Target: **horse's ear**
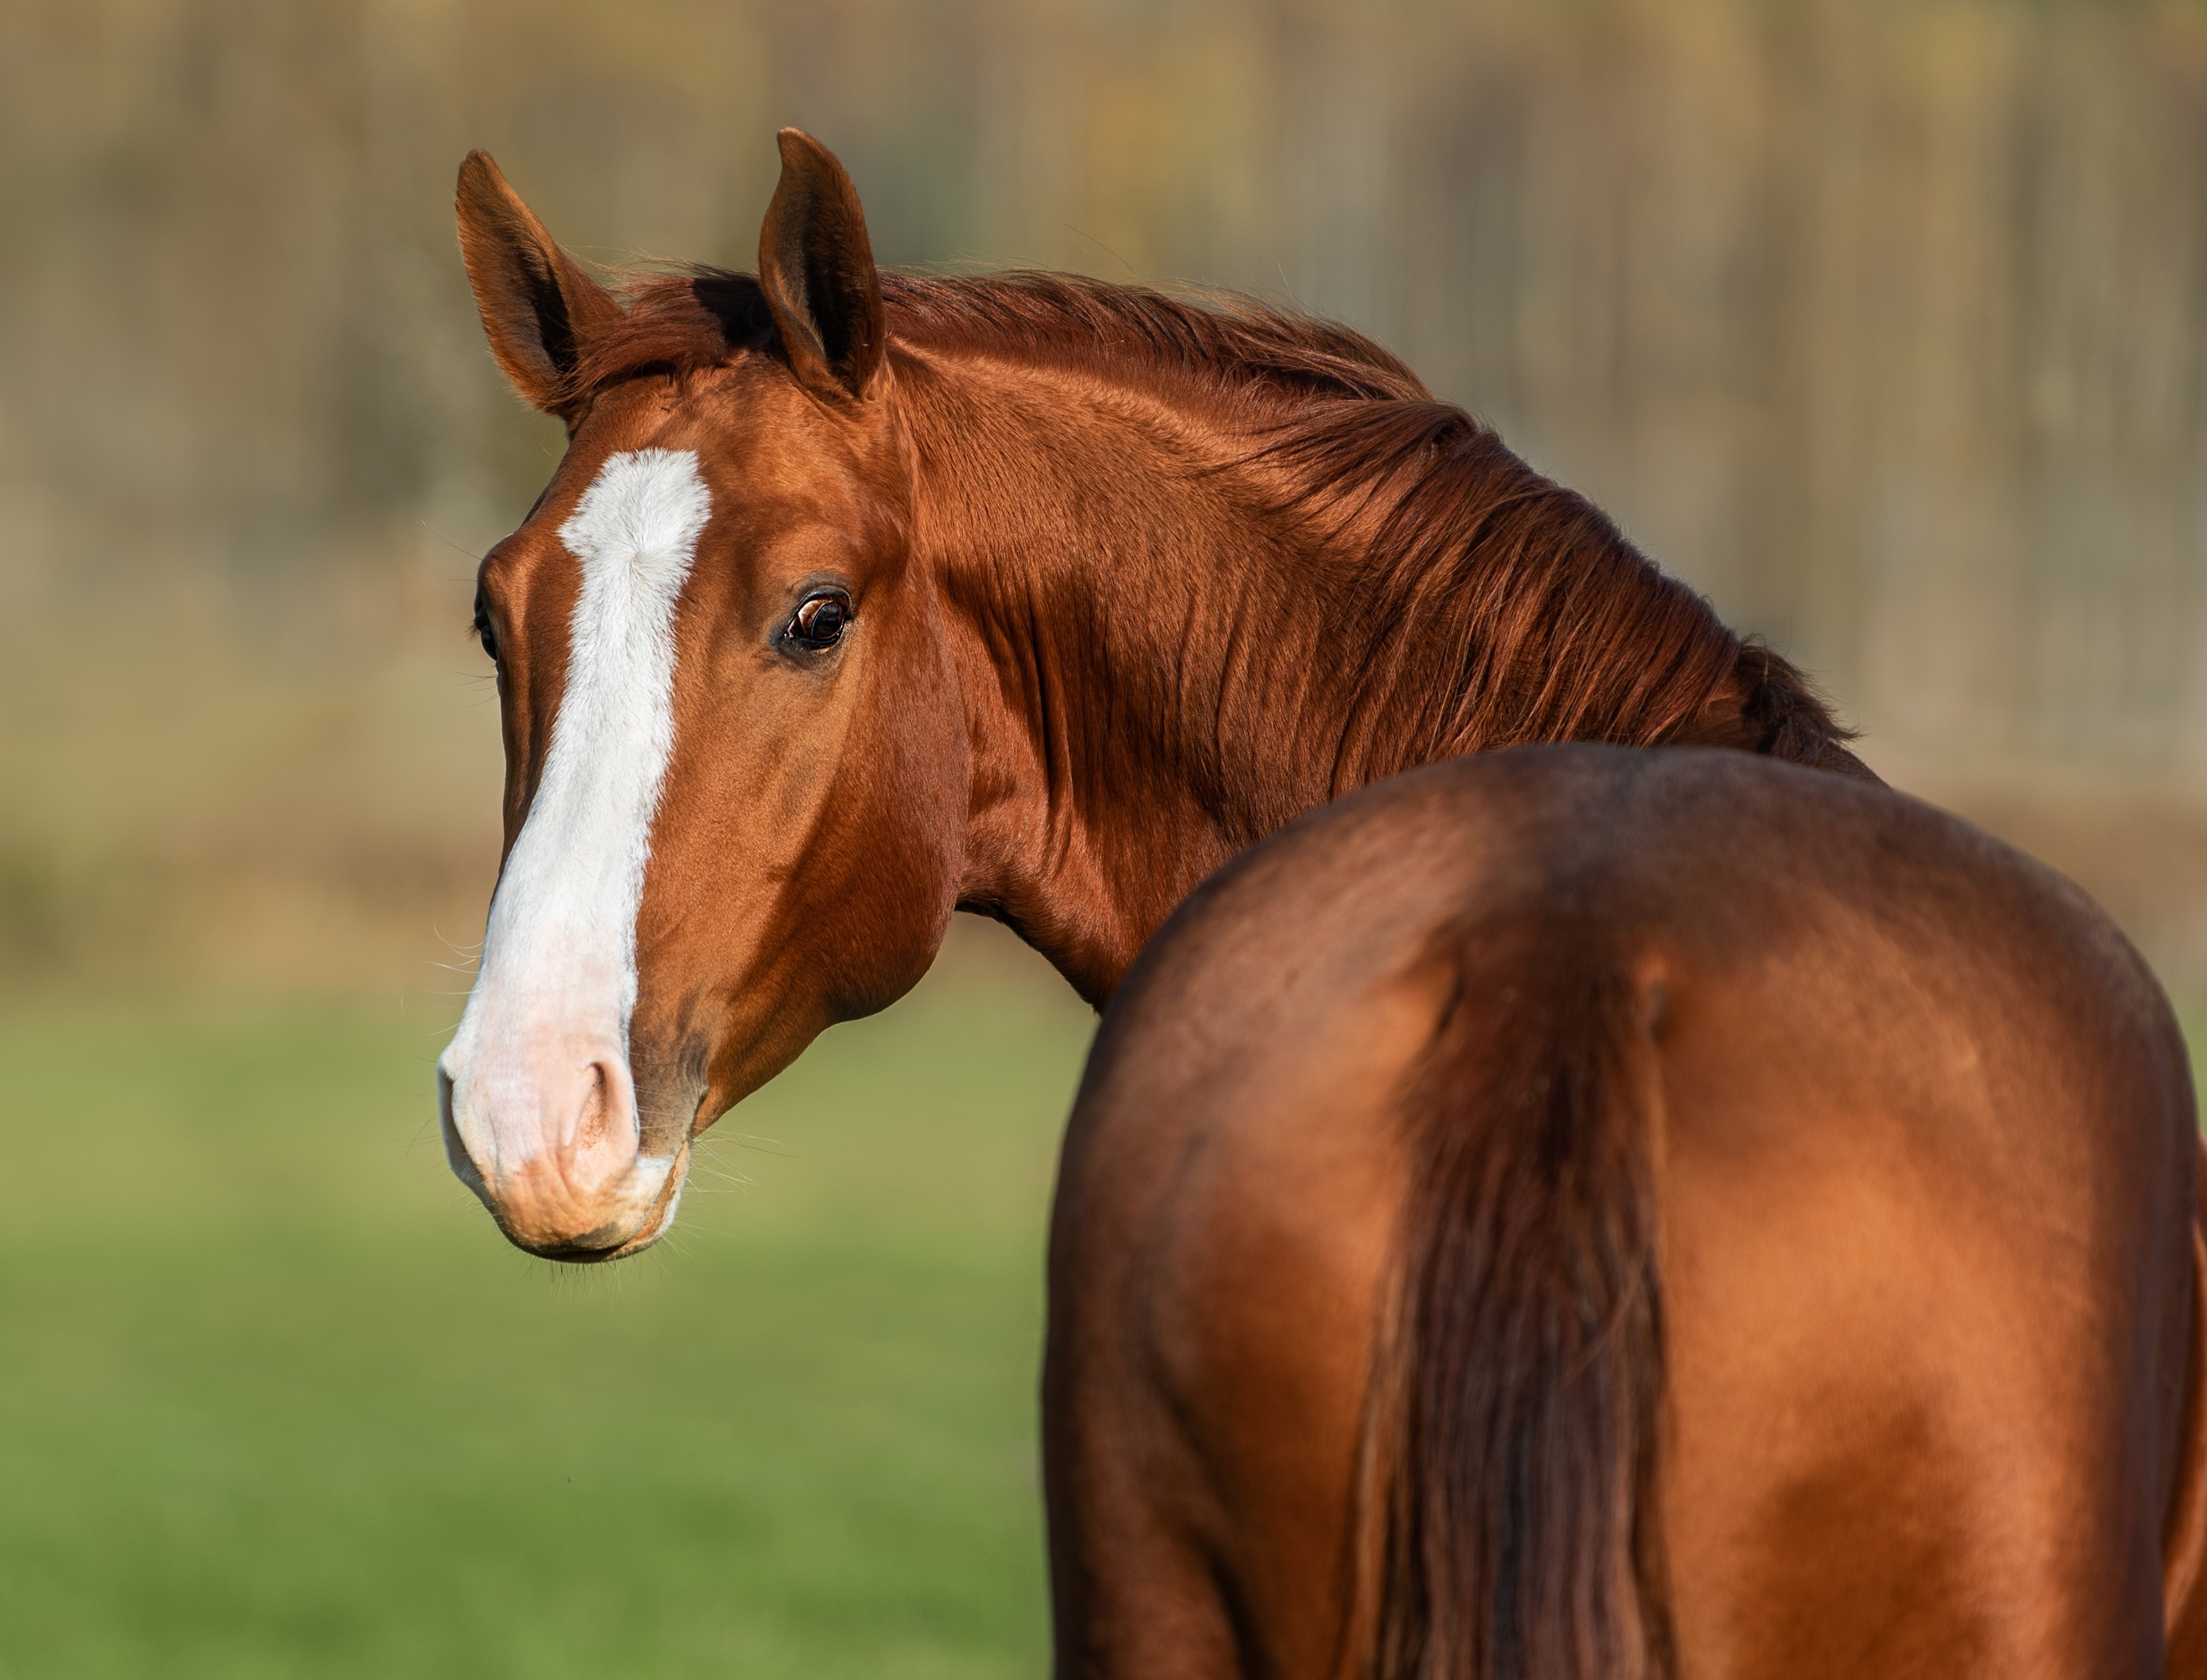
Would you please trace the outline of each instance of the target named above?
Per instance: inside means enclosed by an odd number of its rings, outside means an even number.
[[[464,260],[491,350],[522,398],[541,410],[572,420],[581,404],[575,377],[583,346],[594,332],[620,320],[622,312],[612,296],[559,248],[505,179],[487,152],[470,152],[459,170],[457,195],[458,231]]]
[[[884,362],[886,330],[880,284],[858,194],[849,175],[831,152],[808,135],[791,127],[778,133],[782,172],[761,230],[760,264],[761,284],[791,368],[804,384],[823,396],[864,398],[873,394]]]

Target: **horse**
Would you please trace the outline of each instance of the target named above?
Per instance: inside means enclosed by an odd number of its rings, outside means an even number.
[[[702,267],[607,288],[559,247],[485,154],[470,155],[458,182],[459,243],[492,353],[523,401],[565,422],[567,449],[534,508],[481,565],[472,624],[495,670],[505,758],[502,854],[476,978],[437,1078],[447,1159],[517,1247],[563,1261],[602,1263],[640,1252],[673,1224],[694,1138],[835,1022],[886,1007],[924,972],[957,909],[1005,922],[1101,1008],[1145,943],[1200,880],[1304,812],[1420,764],[1546,741],[1724,750],[1866,781],[1841,727],[1802,674],[1649,562],[1586,499],[1542,477],[1378,345],[1345,329],[1241,300],[1201,302],[1064,276],[918,277],[878,271],[851,178],[824,146],[787,129],[754,277]]]
[[[1343,798],[1259,844],[1198,888],[1137,961],[1105,1013],[1067,1133],[1053,1223],[1043,1416],[1060,1676],[1352,1677],[2144,1676],[2204,1672],[2198,1562],[2206,1531],[2194,1101],[2181,1034],[2146,965],[2081,891],[1959,821],[1887,790],[1738,753],[1535,747],[1428,765]]]
[[[754,277],[707,269],[647,277],[618,298],[559,247],[482,152],[459,171],[459,243],[492,352],[523,399],[565,422],[567,450],[529,517],[481,562],[473,625],[495,668],[505,760],[501,864],[471,995],[439,1071],[449,1161],[520,1247],[581,1263],[635,1253],[673,1223],[693,1135],[792,1061],[827,1025],[887,1006],[926,971],[955,909],[1005,922],[1099,1008],[1144,942],[1196,883],[1250,843],[1345,792],[1431,759],[1548,739],[1726,746],[1866,775],[1827,708],[1791,664],[1726,627],[1702,598],[1654,566],[1586,499],[1541,477],[1379,347],[1345,329],[1239,301],[1217,308],[1063,275],[912,278],[876,270],[855,187],[825,147],[787,129]]]

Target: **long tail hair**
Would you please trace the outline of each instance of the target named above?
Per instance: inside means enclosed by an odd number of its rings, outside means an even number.
[[[1458,973],[1454,1001],[1408,1083],[1403,1108],[1417,1166],[1403,1230],[1397,1293],[1372,1390],[1368,1496],[1384,1526],[1372,1674],[1379,1680],[1663,1680],[1675,1667],[1656,1482],[1665,1353],[1651,1135],[1658,1103],[1651,1022],[1607,933],[1581,918],[1538,916],[1450,930],[1443,951]]]

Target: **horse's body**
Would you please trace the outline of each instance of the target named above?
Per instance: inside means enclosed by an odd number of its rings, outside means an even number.
[[[2162,1673],[2164,1537],[2181,1575],[2198,1546],[2194,1237],[2195,1118],[2181,1037],[2144,964],[2081,893],[2019,855],[1899,795],[1731,755],[1557,748],[1462,761],[1403,776],[1310,816],[1207,882],[1147,951],[1107,1013],[1068,1133],[1053,1235],[1045,1422],[1062,1674],[1134,1677],[1598,1676],[2141,1676]]]
[[[1414,765],[1548,739],[1727,748],[1863,776],[1827,710],[1785,661],[1736,637],[1582,499],[1540,477],[1383,351],[1346,331],[1248,306],[1222,313],[1065,277],[883,281],[848,176],[816,144],[789,131],[756,278],[712,272],[646,283],[619,302],[565,254],[480,153],[461,172],[461,241],[493,350],[523,398],[567,422],[568,451],[531,515],[481,565],[475,623],[497,664],[506,754],[505,854],[475,988],[440,1071],[447,1153],[514,1242],[562,1259],[611,1260],[654,1242],[673,1223],[692,1138],[836,1021],[885,1006],[918,978],[956,907],[1007,921],[1100,1007],[1154,930],[1206,874],[1305,811]],[[2188,1272],[2140,1284],[2126,1256],[2088,1249],[2072,1288],[2143,1324],[2190,1287]]]

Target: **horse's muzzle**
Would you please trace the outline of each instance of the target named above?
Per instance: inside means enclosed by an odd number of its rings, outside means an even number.
[[[439,1069],[441,1128],[452,1170],[480,1198],[510,1241],[534,1254],[565,1261],[595,1262],[621,1258],[650,1245],[671,1227],[689,1160],[686,1141],[672,1155],[642,1154],[634,1087],[624,1061],[601,1055],[560,1080],[474,1079]]]

